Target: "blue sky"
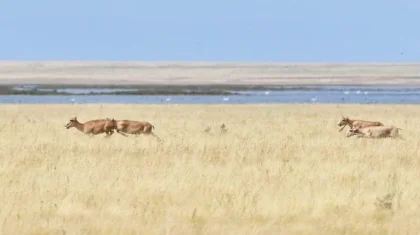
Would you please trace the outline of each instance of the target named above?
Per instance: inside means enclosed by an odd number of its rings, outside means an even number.
[[[5,0],[0,3],[0,60],[81,60],[166,61],[299,62],[420,62],[420,0],[354,0],[350,1],[328,0],[260,0],[214,0],[210,1],[188,0],[156,1],[128,0],[71,0],[67,1],[51,0]]]

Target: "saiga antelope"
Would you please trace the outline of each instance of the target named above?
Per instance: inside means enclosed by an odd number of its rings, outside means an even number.
[[[91,120],[84,123],[80,123],[77,119],[77,117],[72,117],[65,126],[66,130],[67,129],[74,127],[85,134],[86,134],[90,136],[106,133],[107,138],[113,134],[114,124],[110,119],[101,119]]]
[[[375,121],[356,120],[352,120],[347,117],[342,117],[341,121],[339,122],[338,126],[342,126],[342,128],[338,131],[341,132],[347,125],[351,128],[349,129],[356,128],[362,128],[370,126],[384,126],[381,122]]]
[[[128,136],[124,134],[128,134],[137,135],[143,134],[146,135],[151,135],[158,139],[160,141],[162,141],[157,135],[152,132],[152,129],[154,129],[154,126],[149,122],[143,121],[123,120],[118,120],[112,119],[113,124],[112,125],[116,132],[124,136]]]
[[[399,130],[401,130],[402,129],[392,126],[368,126],[370,127],[358,128],[353,128],[349,130],[346,136],[349,137],[357,134],[357,138],[363,137],[370,138],[388,138],[386,137],[394,138],[399,136]]]

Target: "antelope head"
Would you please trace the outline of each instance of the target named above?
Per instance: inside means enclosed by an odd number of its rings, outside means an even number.
[[[347,117],[342,117],[341,121],[338,123],[338,126],[342,126],[342,128],[338,131],[341,132],[343,130],[348,123],[349,122],[349,118]]]
[[[71,118],[65,126],[66,129],[68,129],[75,126],[78,122],[77,119],[77,117],[72,117],[74,118]]]

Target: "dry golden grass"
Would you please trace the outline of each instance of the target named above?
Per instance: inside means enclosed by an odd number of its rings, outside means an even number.
[[[420,127],[420,108],[414,105],[258,105],[231,106],[158,105],[1,105],[0,124],[5,127],[0,131],[0,196],[1,200],[0,229],[2,234],[309,234],[416,234],[420,231],[419,188],[420,166],[419,149]],[[155,132],[165,141],[161,146],[152,138],[132,136],[128,138],[115,134],[109,139],[103,135],[90,138],[75,129],[66,130],[63,125],[75,114],[81,122],[96,118],[109,117],[151,121],[156,127]],[[348,128],[338,133],[338,121],[342,115],[371,120],[377,120],[403,128],[401,134],[406,140],[390,139],[371,140],[344,137]],[[229,132],[223,135],[207,135],[202,131],[208,126],[216,130],[224,122]],[[390,193],[395,195],[389,202],[376,200]]]

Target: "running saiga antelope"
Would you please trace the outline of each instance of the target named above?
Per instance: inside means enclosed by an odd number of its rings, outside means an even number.
[[[118,120],[112,119],[113,124],[112,125],[116,132],[122,135],[127,136],[126,134],[140,135],[141,134],[147,135],[151,135],[158,139],[160,142],[161,140],[157,135],[152,132],[152,129],[154,129],[154,126],[149,122],[143,121],[123,120]]]
[[[111,119],[107,118],[108,119],[101,119],[91,120],[84,123],[80,123],[77,119],[77,117],[72,117],[69,121],[65,126],[67,130],[68,129],[72,127],[74,127],[80,131],[86,134],[91,136],[100,134],[105,133],[107,137],[111,136],[114,132],[113,130],[114,128],[114,124]]]
[[[351,128],[349,129],[356,128],[362,128],[372,126],[384,126],[381,122],[375,121],[356,120],[352,120],[347,117],[342,117],[341,121],[339,122],[338,126],[342,126],[342,128],[338,131],[341,132],[347,125]]]
[[[349,137],[357,134],[357,138],[365,137],[368,138],[388,138],[386,137],[394,138],[399,136],[399,130],[401,130],[402,129],[392,126],[368,126],[370,127],[358,128],[353,128],[349,130],[346,136]]]

